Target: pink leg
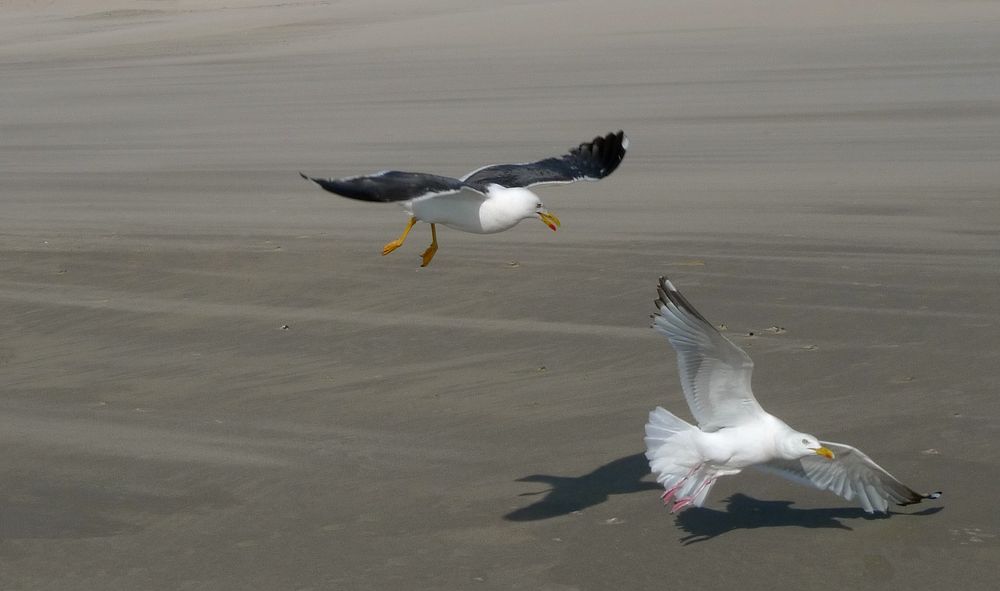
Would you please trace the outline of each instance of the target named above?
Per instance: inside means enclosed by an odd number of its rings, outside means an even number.
[[[716,479],[716,477],[712,477],[703,481],[701,485],[697,489],[691,496],[692,499],[697,497],[704,489],[712,484]]]
[[[692,494],[686,497],[680,498],[676,500],[670,511],[673,514],[683,509],[691,504],[707,486],[710,486],[716,479],[716,477],[712,477],[704,480]],[[674,491],[675,493],[676,486],[671,491],[671,497]]]
[[[664,492],[661,496],[664,505],[669,504],[673,497],[676,493],[679,487],[683,485],[686,479],[680,481],[672,487]]]
[[[678,490],[679,490],[694,473],[701,468],[701,463],[691,469],[683,478],[670,488],[665,491],[661,496],[661,499],[665,505],[669,504]]]

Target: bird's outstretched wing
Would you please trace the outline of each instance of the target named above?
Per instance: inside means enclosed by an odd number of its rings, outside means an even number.
[[[659,313],[653,315],[653,328],[667,337],[677,354],[680,380],[688,405],[702,430],[713,431],[759,418],[764,412],[754,397],[751,389],[752,361],[745,352],[722,335],[680,294],[669,280],[661,276],[658,287],[659,298],[654,301]]]
[[[818,456],[809,456],[796,460],[776,460],[755,466],[759,469],[777,474],[794,481],[823,490],[828,490],[850,501],[856,498],[867,513],[877,512],[886,513],[890,502],[902,506],[918,503],[925,499],[934,499],[940,496],[940,492],[921,494],[903,484],[859,450],[848,445],[822,441],[822,445],[833,451],[835,458],[831,460]]]
[[[628,145],[628,139],[621,130],[582,144],[562,156],[548,158],[530,163],[489,165],[471,172],[461,179],[465,184],[484,192],[489,185],[494,184],[506,187],[529,187],[534,185],[550,183],[567,183],[583,180],[596,181],[609,175],[618,167],[625,155]]]
[[[352,199],[373,202],[398,202],[439,195],[454,193],[470,188],[456,178],[422,173],[395,171],[384,171],[372,175],[349,177],[337,179],[323,179],[310,177],[300,172],[301,177],[316,183],[325,190]]]

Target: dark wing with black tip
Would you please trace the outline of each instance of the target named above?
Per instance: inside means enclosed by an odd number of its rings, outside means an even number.
[[[421,173],[394,171],[384,171],[373,175],[350,177],[335,179],[323,179],[310,177],[300,172],[301,177],[314,182],[327,191],[352,199],[373,202],[398,202],[444,194],[457,193],[467,186],[461,181],[450,177]]]
[[[476,190],[485,191],[489,185],[494,184],[506,187],[529,187],[534,185],[550,183],[568,183],[582,180],[595,181],[610,175],[621,163],[628,147],[628,139],[621,130],[582,144],[562,156],[549,158],[530,163],[490,165],[473,171],[460,180]]]

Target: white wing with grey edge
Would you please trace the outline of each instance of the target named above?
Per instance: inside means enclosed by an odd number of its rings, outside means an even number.
[[[925,499],[935,499],[941,496],[941,491],[925,494],[918,493],[902,483],[858,449],[844,444],[821,441],[823,445],[835,453],[835,459],[831,460],[817,456],[810,456],[795,460],[775,460],[754,466],[760,470],[776,474],[797,482],[836,494],[850,501],[856,497],[866,512],[887,512],[890,501],[900,506],[915,504]]]
[[[765,414],[751,391],[752,360],[745,352],[722,335],[680,294],[669,280],[659,277],[658,298],[654,302],[659,312],[653,315],[653,328],[667,337],[677,354],[680,381],[688,404],[701,429],[708,432],[758,419]]]

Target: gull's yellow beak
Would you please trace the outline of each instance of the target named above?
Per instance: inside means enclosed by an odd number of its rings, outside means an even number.
[[[561,223],[557,216],[549,212],[545,211],[542,211],[537,214],[543,222],[551,229],[555,232],[560,225],[561,227]]]
[[[821,447],[814,450],[817,455],[824,457],[829,460],[833,460],[835,457],[832,451],[825,447]]]

